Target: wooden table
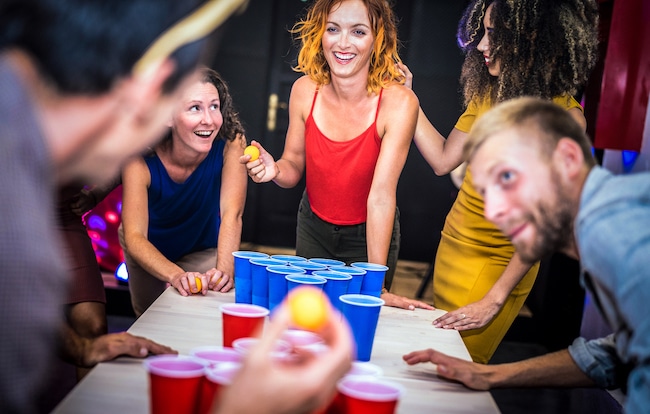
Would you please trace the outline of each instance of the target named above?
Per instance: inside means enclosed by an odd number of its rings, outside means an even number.
[[[461,385],[437,378],[433,364],[422,364],[410,366],[403,362],[402,355],[415,350],[433,348],[468,361],[470,357],[457,331],[434,328],[430,322],[444,311],[409,311],[383,306],[381,312],[370,362],[382,367],[384,378],[401,383],[407,391],[397,406],[399,414],[438,413],[499,413],[498,409],[489,392],[471,391]],[[222,344],[220,304],[234,302],[234,292],[224,294],[209,291],[207,296],[181,297],[174,288],[168,288],[140,318],[127,331],[133,334],[146,337],[172,347],[182,354],[188,354],[191,348],[204,345],[218,345]],[[100,364],[91,371],[55,409],[53,413],[122,413],[149,413],[148,377],[141,360],[123,357],[110,362]]]

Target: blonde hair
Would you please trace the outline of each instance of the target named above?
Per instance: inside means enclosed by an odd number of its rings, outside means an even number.
[[[482,144],[499,132],[512,128],[529,131],[533,130],[539,132],[531,142],[538,146],[543,156],[550,158],[560,139],[568,138],[576,142],[582,150],[585,164],[590,167],[594,166],[596,163],[591,150],[591,143],[583,129],[573,118],[566,109],[550,101],[539,98],[529,97],[522,97],[513,99],[497,105],[482,116],[474,125],[469,134],[464,146],[464,156],[470,161]]]
[[[405,78],[397,68],[396,62],[401,62],[398,53],[397,25],[395,16],[387,0],[362,0],[367,7],[372,30],[375,41],[371,57],[367,87],[368,93],[376,93],[393,82],[404,83]],[[324,56],[322,48],[322,40],[329,13],[336,6],[344,2],[346,0],[315,0],[308,9],[305,17],[294,25],[290,31],[301,45],[296,66],[292,69],[307,75],[319,85],[325,85],[331,81],[329,68]]]

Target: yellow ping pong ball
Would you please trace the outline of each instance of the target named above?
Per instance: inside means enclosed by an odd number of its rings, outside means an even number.
[[[197,293],[201,292],[202,288],[202,283],[200,278],[199,277],[195,277],[196,288],[195,292],[193,289],[191,292],[192,293]],[[191,287],[190,288],[191,290]]]
[[[322,329],[327,321],[329,316],[329,311],[326,298],[322,290],[308,286],[300,286],[291,290],[287,299],[292,321],[295,326],[302,329],[312,331],[318,331]]]
[[[246,147],[244,151],[244,155],[250,155],[250,157],[251,157],[249,161],[254,161],[258,159],[260,154],[259,150],[256,146],[250,145]]]

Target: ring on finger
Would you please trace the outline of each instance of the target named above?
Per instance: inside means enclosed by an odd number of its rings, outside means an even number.
[[[466,315],[464,314],[459,315],[461,316],[461,319],[465,319],[466,317]]]

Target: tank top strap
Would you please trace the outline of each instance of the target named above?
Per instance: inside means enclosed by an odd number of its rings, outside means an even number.
[[[383,91],[385,89],[381,88],[380,91],[378,103],[375,116],[375,124],[377,121],[378,115],[380,108],[380,107]]]
[[[309,117],[312,117],[313,111],[315,104],[316,99],[319,91],[319,86],[317,86],[315,90],[309,115]]]

